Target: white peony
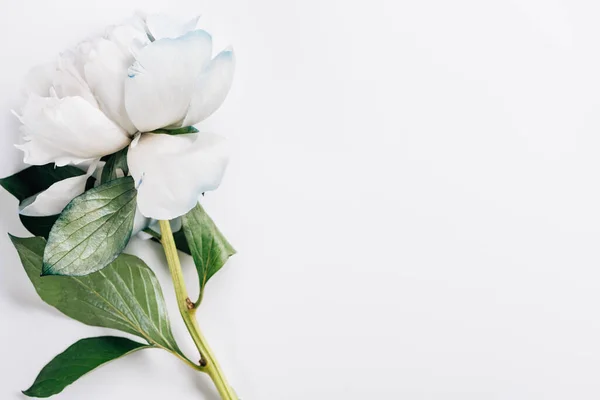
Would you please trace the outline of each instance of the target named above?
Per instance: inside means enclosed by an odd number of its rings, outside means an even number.
[[[104,36],[91,39],[60,55],[56,61],[36,68],[27,77],[25,87],[27,100],[17,116],[21,119],[24,143],[17,146],[25,153],[24,162],[34,165],[54,163],[59,166],[70,164],[88,166],[103,156],[111,154],[128,146],[128,166],[138,188],[138,207],[143,216],[156,219],[172,219],[182,215],[195,206],[201,193],[218,188],[228,161],[224,139],[214,134],[196,133],[177,135],[149,133],[158,129],[172,129],[193,126],[211,115],[223,102],[231,86],[234,68],[234,57],[232,49],[226,49],[212,59],[212,38],[206,31],[196,29],[198,18],[182,23],[163,16],[149,16],[144,18],[134,18],[129,23],[109,28]],[[62,209],[75,196],[84,191],[83,176],[59,182],[37,197],[23,212],[29,215],[42,215]]]

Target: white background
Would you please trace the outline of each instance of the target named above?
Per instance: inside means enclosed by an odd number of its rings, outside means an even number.
[[[204,198],[206,208],[239,252],[209,284],[199,321],[231,382],[243,400],[484,399],[600,399],[600,64],[600,2],[589,0],[438,1],[256,0],[182,1],[172,0],[32,1],[2,0],[0,15],[0,176],[19,170],[19,153],[10,147],[16,139],[16,121],[8,112],[16,103],[20,79],[29,68],[137,10],[203,15],[220,48],[233,43],[238,61],[234,87],[222,109],[200,127],[228,136],[234,152],[222,187]],[[17,202],[2,190],[0,252],[0,399],[19,399],[45,363],[79,338],[108,333],[70,320],[38,300],[5,233],[26,234],[17,220]],[[65,400],[134,399],[218,399],[211,383],[166,353],[154,350],[127,357],[88,375],[58,397]],[[177,334],[185,350],[196,357],[174,306],[174,298],[159,247],[137,241],[128,249],[144,257],[161,278]],[[189,281],[194,281],[192,261],[186,258]]]

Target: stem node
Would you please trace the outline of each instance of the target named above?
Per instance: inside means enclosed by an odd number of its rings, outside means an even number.
[[[161,240],[173,282],[180,313],[191,336],[200,354],[200,366],[211,378],[223,400],[239,400],[233,389],[229,385],[218,363],[200,330],[195,315],[195,304],[190,300],[184,280],[180,262],[169,221],[165,220],[160,220]]]

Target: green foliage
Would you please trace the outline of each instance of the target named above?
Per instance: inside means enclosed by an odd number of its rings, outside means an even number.
[[[201,296],[208,281],[214,274],[220,270],[230,257],[236,252],[219,230],[199,203],[196,207],[182,217],[183,229],[186,238],[199,275]]]
[[[73,166],[55,167],[54,164],[48,164],[41,166],[31,166],[13,175],[0,180],[0,185],[4,188],[21,202],[22,201],[49,188],[52,184],[65,179],[86,174],[85,172]]]
[[[149,133],[162,134],[177,135],[195,133],[199,132],[199,130],[192,126],[187,126],[189,127],[185,127],[174,129],[158,129],[154,131],[153,131]]]
[[[48,244],[44,253],[43,275],[61,275],[82,276],[99,270],[105,267],[115,259],[125,248],[131,236],[135,214],[137,193],[132,177],[122,177],[103,184],[88,191],[72,200],[63,211],[50,232]]]
[[[43,368],[30,388],[23,392],[26,396],[45,398],[59,393],[67,386],[71,384],[84,375],[104,364],[139,350],[153,347],[120,337],[105,336],[92,338],[82,339],[71,346],[52,360]]]
[[[181,355],[172,333],[160,284],[151,269],[140,259],[132,255],[122,254],[113,262],[102,270],[82,277],[58,276],[40,276],[42,268],[42,256],[47,242],[42,238],[19,238],[10,236],[27,274],[39,296],[48,304],[56,308],[66,315],[87,325],[111,328],[136,335],[157,346]]]
[[[106,160],[105,166],[103,167],[101,177],[101,182],[104,183],[108,182],[112,180],[117,179],[118,175],[117,172],[119,169],[123,172],[123,176],[127,176],[129,171],[127,161],[127,157],[128,147],[125,148],[109,156]]]

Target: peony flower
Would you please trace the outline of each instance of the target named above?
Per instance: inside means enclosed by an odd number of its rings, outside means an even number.
[[[16,146],[24,151],[24,162],[33,165],[53,163],[59,166],[70,164],[85,168],[99,159],[129,146],[127,161],[138,190],[138,209],[143,216],[156,219],[172,219],[184,214],[195,206],[201,193],[216,189],[220,183],[228,161],[224,139],[214,134],[202,133],[170,134],[169,130],[191,127],[207,118],[219,108],[230,89],[234,70],[234,57],[232,49],[226,49],[212,59],[212,38],[206,31],[196,29],[198,18],[181,23],[164,16],[137,17],[125,24],[109,28],[103,36],[91,39],[60,55],[56,61],[34,69],[27,77],[25,91],[28,98],[18,115],[22,125],[24,143]],[[39,195],[24,212],[36,214],[60,211],[74,196],[84,191],[83,176],[59,182],[49,188],[48,193]]]

